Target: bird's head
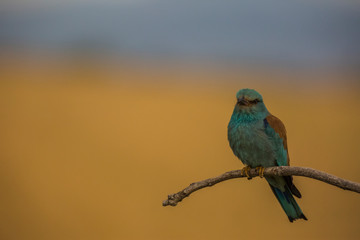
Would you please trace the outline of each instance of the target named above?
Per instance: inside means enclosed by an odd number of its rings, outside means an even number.
[[[237,92],[236,96],[237,100],[234,111],[240,114],[242,114],[258,116],[265,114],[269,113],[268,112],[263,102],[263,99],[261,95],[256,91],[252,89],[242,89]]]

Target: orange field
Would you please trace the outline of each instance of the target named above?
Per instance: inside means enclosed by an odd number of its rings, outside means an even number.
[[[235,179],[198,191],[175,207],[162,207],[162,201],[171,193],[177,192],[190,183],[244,167],[233,154],[227,142],[227,126],[233,107],[237,90],[245,87],[254,88],[261,93],[269,110],[283,121],[287,128],[291,165],[311,167],[360,183],[360,103],[359,86],[353,77],[327,74],[291,74],[265,70],[256,74],[254,70],[186,67],[173,67],[169,65],[138,66],[132,63],[121,63],[99,67],[96,63],[55,64],[43,62],[2,61],[0,69],[0,240],[52,240],[175,239],[357,239],[360,234],[360,195],[306,178],[296,177],[294,181],[304,196],[298,202],[309,220],[290,223],[264,179]]]

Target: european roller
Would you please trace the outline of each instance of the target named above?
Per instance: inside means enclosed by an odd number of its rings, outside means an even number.
[[[250,89],[242,89],[236,93],[237,101],[228,126],[228,138],[230,146],[233,152],[246,166],[242,171],[249,177],[248,172],[250,168],[257,168],[259,172],[260,177],[263,177],[264,168],[275,166],[288,166],[290,161],[288,151],[286,131],[285,127],[281,120],[269,113],[263,101],[262,97],[257,91]],[[278,201],[291,222],[297,219],[307,219],[298,205],[293,196],[301,198],[301,194],[294,184],[291,175],[284,177],[265,177]]]

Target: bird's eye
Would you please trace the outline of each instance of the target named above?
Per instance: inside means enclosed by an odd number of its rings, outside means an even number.
[[[261,101],[259,99],[255,99],[249,102],[252,104],[256,104]]]

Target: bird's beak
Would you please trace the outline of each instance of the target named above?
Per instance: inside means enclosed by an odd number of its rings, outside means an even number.
[[[241,99],[240,97],[237,101],[237,103],[238,105],[247,106],[249,105],[249,101],[243,97]]]

